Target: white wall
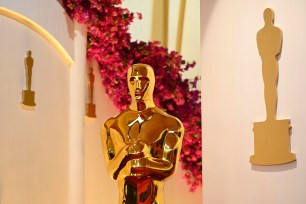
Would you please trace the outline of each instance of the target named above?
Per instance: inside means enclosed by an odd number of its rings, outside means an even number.
[[[19,1],[21,0],[0,0],[0,6],[1,6],[19,13],[34,21],[40,25],[49,32],[57,39],[70,55],[74,58],[74,45],[73,47],[74,39],[74,28],[73,24],[62,7],[60,3],[58,3],[62,0],[47,1],[35,0]]]
[[[47,30],[61,43],[71,56],[77,56],[76,63],[71,68],[50,44],[39,35],[26,26],[4,16],[0,16],[1,31],[0,36],[0,111],[1,115],[0,120],[1,125],[0,134],[0,204],[74,204],[82,202],[82,171],[82,145],[80,141],[84,132],[72,135],[74,128],[80,124],[83,131],[83,118],[73,118],[75,114],[71,114],[74,104],[83,104],[78,110],[82,115],[84,104],[84,83],[84,78],[75,79],[71,77],[78,76],[76,72],[84,73],[85,59],[85,51],[78,52],[78,50],[85,50],[84,31],[79,28],[74,30],[72,22],[66,16],[62,7],[57,1],[46,1],[30,0],[22,2],[18,1],[0,0],[0,6],[18,12],[34,21]],[[37,104],[33,111],[25,110],[20,107],[22,97],[21,92],[26,88],[24,59],[27,50],[31,50],[34,63],[32,78],[32,90],[36,92],[35,100]],[[70,94],[76,87],[79,94]],[[81,174],[71,174],[73,168],[75,173],[81,170]],[[75,46],[74,36],[79,40]],[[72,184],[76,185],[79,189],[73,188]],[[76,159],[75,155],[79,156],[81,151],[81,156]],[[81,88],[77,85],[81,83]]]
[[[209,204],[286,204],[290,203],[299,204],[305,203],[306,197],[305,171],[306,167],[306,139],[305,135],[306,109],[305,105],[306,95],[305,89],[306,85],[306,63],[304,59],[306,47],[306,15],[305,10],[306,2],[302,0],[296,0],[288,2],[281,1],[221,0],[206,0],[201,3],[202,69],[202,91],[204,96],[203,105],[203,125],[204,135],[203,139],[204,153],[204,203]],[[281,57],[279,64],[278,104],[277,119],[283,119],[290,118],[292,123],[291,148],[297,157],[297,162],[283,165],[266,167],[258,166],[252,166],[249,162],[249,158],[253,153],[253,134],[252,130],[253,122],[265,120],[265,108],[263,94],[263,84],[261,74],[261,60],[257,51],[256,38],[256,33],[264,25],[262,14],[266,7],[272,8],[275,12],[275,25],[283,29],[283,45]]]

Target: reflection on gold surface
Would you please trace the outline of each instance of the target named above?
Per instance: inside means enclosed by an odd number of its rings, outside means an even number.
[[[106,163],[110,176],[118,182],[119,190],[119,204],[164,204],[164,196],[163,189],[165,180],[173,174],[177,166],[183,138],[184,129],[180,121],[176,118],[169,115],[160,109],[156,107],[153,101],[153,92],[155,80],[153,70],[149,65],[143,64],[135,64],[128,70],[127,81],[132,100],[130,107],[115,117],[108,119],[102,127],[101,132],[102,141]]]

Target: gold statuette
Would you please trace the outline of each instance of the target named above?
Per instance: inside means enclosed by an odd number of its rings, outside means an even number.
[[[95,112],[96,107],[94,103],[93,102],[94,85],[95,77],[93,73],[93,68],[91,67],[89,68],[88,77],[88,88],[89,102],[86,106],[86,114],[87,116],[92,118],[96,118],[96,110]]]
[[[22,93],[22,104],[28,106],[35,106],[35,92],[31,90],[32,80],[32,70],[34,62],[34,61],[31,55],[31,51],[29,49],[27,52],[27,56],[24,60],[26,75],[26,90],[23,90]]]
[[[260,122],[255,122],[253,127],[254,135],[254,154],[250,158],[250,163],[258,165],[277,165],[291,162],[296,160],[295,154],[290,151],[290,133],[291,125],[289,119],[281,120],[276,120],[277,100],[277,92],[278,70],[279,68],[277,58],[281,52],[282,42],[282,30],[274,25],[274,13],[272,9],[268,8],[264,10],[264,17],[265,25],[257,34],[257,41],[258,49],[262,62],[262,73],[264,85],[264,94],[266,109],[266,121]]]
[[[115,117],[108,119],[102,127],[101,130],[102,143],[107,166],[110,176],[118,182],[119,190],[119,204],[164,204],[164,194],[163,190],[165,180],[172,175],[177,167],[184,133],[184,128],[181,122],[176,118],[169,115],[160,109],[156,107],[153,101],[153,92],[155,81],[153,69],[149,65],[143,64],[135,64],[128,70],[127,79],[129,89],[132,101],[128,109],[125,110]]]

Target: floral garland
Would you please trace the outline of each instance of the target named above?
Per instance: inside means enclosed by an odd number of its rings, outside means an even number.
[[[201,120],[201,112],[200,91],[196,89],[198,77],[193,80],[182,79],[181,73],[195,66],[195,62],[191,63],[186,63],[178,52],[170,51],[166,48],[161,46],[158,42],[153,42],[131,41],[131,36],[128,31],[128,27],[133,20],[135,14],[124,8],[120,7],[122,0],[64,0],[64,6],[69,16],[79,22],[87,25],[88,34],[87,35],[87,55],[88,59],[94,59],[98,62],[103,84],[106,89],[106,94],[112,99],[115,106],[121,111],[127,108],[130,103],[130,99],[126,82],[126,73],[128,68],[135,63],[145,63],[151,65],[154,69],[156,77],[156,84],[154,94],[154,99],[156,106],[164,109],[170,114],[180,118],[185,128],[185,134],[180,159],[184,173],[184,177],[189,185],[191,191],[195,191],[197,187],[202,185]],[[137,13],[138,19],[142,18],[141,14]]]

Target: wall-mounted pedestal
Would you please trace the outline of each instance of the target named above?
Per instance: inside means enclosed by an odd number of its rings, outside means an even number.
[[[254,154],[250,158],[250,163],[258,165],[272,165],[288,163],[296,160],[295,154],[290,152],[290,128],[291,130],[290,120],[269,120],[271,121],[259,122],[254,123],[253,132],[254,130]]]
[[[86,105],[86,113],[88,114],[85,114],[89,117],[96,118],[96,110],[95,112],[96,107],[95,104],[89,103],[87,104]]]
[[[35,92],[33,91],[27,90],[23,90],[22,93],[22,104],[29,106],[36,106],[35,99]]]

